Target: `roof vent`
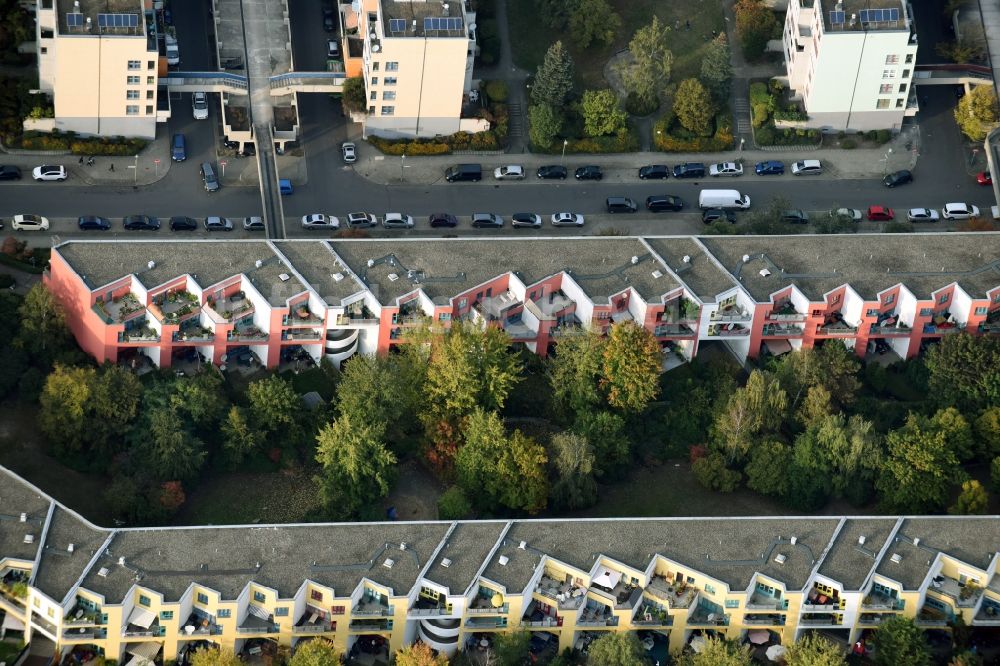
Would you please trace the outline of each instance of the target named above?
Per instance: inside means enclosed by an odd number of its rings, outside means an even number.
[[[797,541],[797,537],[793,536],[791,536],[790,541],[791,545],[796,545]]]
[[[155,262],[155,261],[150,260],[147,264],[147,268],[150,270],[154,269],[156,265]]]
[[[119,565],[124,567],[126,565],[126,561],[124,556],[122,556],[118,558],[118,563]]]
[[[452,562],[452,560],[448,558],[443,558],[441,562],[441,566],[445,568],[447,568],[451,566]]]
[[[34,541],[34,535],[32,534],[25,534],[23,542],[26,544],[32,544]]]
[[[866,537],[864,535],[860,535],[858,538],[858,545],[864,545],[866,541]]]
[[[639,263],[639,257],[634,255],[631,258],[631,265],[635,265]]]
[[[914,547],[918,547],[920,543],[920,538],[916,537],[914,538],[913,539],[913,545]]]
[[[745,253],[742,257],[742,261],[745,263],[749,261],[750,259],[750,255],[746,254]]]
[[[785,563],[787,558],[784,554],[779,554],[775,556],[774,561],[778,564],[783,564]]]
[[[521,540],[518,547],[522,550],[526,550],[527,546],[527,542],[523,540]]]
[[[338,283],[344,279],[344,275],[343,274],[338,272],[339,273],[335,273],[331,274],[332,279],[336,282]]]
[[[110,572],[108,568],[102,566],[98,572],[98,576],[106,578]]]
[[[498,560],[498,561],[501,566],[505,566],[509,563],[509,559],[506,555],[501,555]]]
[[[20,522],[25,523],[23,522],[27,522],[27,514],[24,512],[23,511],[20,515]]]
[[[398,280],[399,279],[399,275],[395,273],[389,273],[387,276],[390,282],[394,282]]]
[[[383,562],[383,566],[388,569],[392,568],[394,564],[394,560],[390,559],[392,558],[388,558]]]
[[[766,268],[759,270],[759,275],[764,278],[768,277],[771,273],[767,268]]]
[[[255,261],[255,266],[258,270],[259,269],[263,266],[263,261],[259,259]]]
[[[285,273],[280,273],[278,277],[283,282],[287,282],[290,278],[289,274]]]
[[[890,560],[892,563],[899,564],[901,561],[901,555],[897,553],[895,553],[891,556]]]
[[[374,266],[376,264],[375,263],[374,259],[369,259],[367,262],[367,266],[370,268]]]
[[[407,550],[407,546],[408,547],[406,542],[401,542],[399,546],[399,548],[402,552],[403,551]]]
[[[75,544],[71,543],[67,545],[67,552],[69,553],[73,553],[75,549]]]
[[[663,273],[662,272],[658,270],[654,270],[651,274],[654,279],[658,279],[662,277]]]
[[[687,264],[691,263],[691,259],[690,255],[684,255],[682,258],[683,263]]]

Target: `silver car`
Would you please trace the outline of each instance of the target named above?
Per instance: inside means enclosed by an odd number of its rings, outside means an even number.
[[[302,216],[301,223],[304,229],[316,230],[339,229],[339,222],[338,218],[319,213]]]
[[[350,228],[369,228],[378,226],[378,220],[373,214],[362,212],[353,212],[348,214],[347,221],[347,226]]]
[[[206,217],[205,224],[205,229],[208,231],[232,231],[234,226],[231,220],[224,217],[214,216]]]
[[[584,224],[584,217],[580,214],[566,212],[562,212],[551,215],[551,221],[552,225],[557,227],[568,226],[582,227]]]
[[[409,229],[414,227],[414,219],[409,215],[398,213],[386,213],[382,222],[382,226],[387,229]]]
[[[512,217],[512,227],[517,228],[531,228],[538,229],[542,227],[542,220],[540,215],[532,213],[515,213]]]
[[[907,219],[911,222],[935,222],[939,221],[939,214],[937,210],[926,208],[912,208],[907,211]]]
[[[352,142],[346,142],[342,144],[342,155],[344,163],[353,163],[357,160],[356,153],[356,145]]]

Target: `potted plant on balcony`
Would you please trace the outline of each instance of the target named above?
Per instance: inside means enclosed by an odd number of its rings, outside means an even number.
[[[310,313],[307,305],[303,304],[296,305],[296,315],[301,319],[308,319]]]

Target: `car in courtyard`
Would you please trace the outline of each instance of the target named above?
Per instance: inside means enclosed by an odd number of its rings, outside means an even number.
[[[894,219],[894,210],[888,207],[879,205],[869,206],[866,212],[866,216],[869,221],[890,221]]]
[[[735,177],[743,175],[743,166],[740,164],[732,162],[724,162],[711,165],[709,172],[712,177],[719,177],[724,176]]]
[[[186,140],[184,134],[180,133],[177,133],[172,136],[171,151],[171,157],[173,161],[178,162],[186,161]]]
[[[907,211],[907,220],[911,222],[936,222],[940,220],[938,211],[928,208],[912,208]]]
[[[192,115],[195,120],[204,120],[209,118],[209,111],[207,95],[205,92],[196,92],[192,94]]]
[[[942,210],[942,215],[944,219],[953,220],[967,219],[977,217],[981,214],[978,207],[967,203],[947,203]]]
[[[340,57],[340,47],[339,42],[335,39],[327,40],[327,59],[336,59]]]
[[[565,226],[578,227],[584,227],[584,219],[583,215],[569,212],[559,212],[561,213],[556,213],[551,216],[551,222],[552,226],[561,227]]]

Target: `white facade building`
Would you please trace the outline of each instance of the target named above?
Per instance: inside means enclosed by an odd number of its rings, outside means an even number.
[[[783,36],[783,43],[789,87],[797,98],[802,100],[809,119],[806,126],[829,131],[899,130],[906,116],[916,115],[917,107],[912,81],[916,62],[917,40],[910,8],[901,0],[789,0]]]

